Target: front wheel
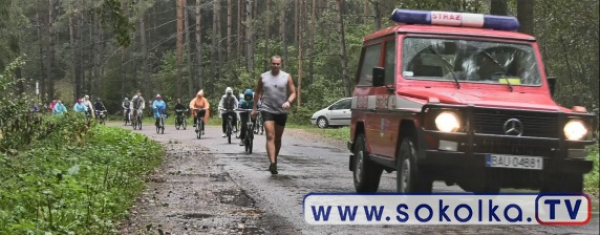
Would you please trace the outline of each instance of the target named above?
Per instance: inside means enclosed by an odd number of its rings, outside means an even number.
[[[403,193],[431,193],[432,191],[433,181],[419,170],[416,162],[417,156],[414,141],[409,138],[403,138],[397,158],[397,179],[396,177],[397,185],[397,191]]]
[[[186,130],[187,124],[187,122],[185,118],[183,118],[182,124],[183,130]]]
[[[364,134],[362,132],[357,136],[354,150],[354,154],[353,165],[354,165],[353,174],[354,184],[356,191],[360,193],[365,192],[371,193],[377,191],[379,186],[380,181],[383,168],[370,160],[368,154],[366,150],[366,142]]]

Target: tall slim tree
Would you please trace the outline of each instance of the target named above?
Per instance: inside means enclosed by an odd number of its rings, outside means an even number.
[[[53,28],[54,18],[54,0],[47,0],[47,8],[48,12],[46,26],[47,44],[48,42],[47,51],[46,62],[47,68],[46,66],[47,73],[46,71],[47,79],[47,91],[48,99],[52,100],[56,98],[54,92],[55,86],[54,88],[55,72],[55,61],[54,54],[55,56],[54,39],[54,32]]]
[[[490,14],[495,15],[508,15],[508,5],[507,0],[491,0],[490,10]]]
[[[226,53],[226,57],[228,61],[232,56],[231,57],[232,40],[232,0],[227,0],[227,32],[226,39],[227,37]]]
[[[519,31],[526,34],[533,35],[534,33],[534,8],[535,0],[517,0],[517,17],[520,23],[520,27]]]
[[[203,87],[202,69],[203,65],[202,62],[202,50],[201,17],[202,19],[201,12],[202,0],[196,0],[196,13],[195,17],[196,21],[196,31],[195,29],[196,37],[196,63],[197,67],[198,85],[198,89],[202,89]]]
[[[340,62],[341,62],[343,82],[345,87],[344,92],[345,90],[345,96],[348,97],[351,95],[351,86],[350,79],[348,74],[347,61],[346,45],[345,38],[343,13],[342,0],[337,0],[337,6],[339,21],[339,29],[340,51]]]
[[[193,69],[192,62],[193,64],[192,56],[193,52],[191,46],[191,42],[189,28],[189,20],[188,11],[187,6],[188,8],[187,0],[183,0],[184,23],[185,33],[185,37],[187,49],[188,71],[188,97],[193,97],[194,72]],[[175,94],[178,98],[181,94]]]
[[[183,42],[184,41],[183,36],[184,19],[183,14],[183,8],[184,0],[177,0],[176,10],[177,12],[177,32],[176,55],[176,87],[175,94],[179,95],[181,91],[182,64]]]
[[[252,16],[253,8],[253,0],[247,0],[246,15],[246,36],[247,44],[246,42],[247,49],[246,47],[247,53],[247,68],[254,76],[254,53],[253,48],[254,50],[253,25],[253,20]]]

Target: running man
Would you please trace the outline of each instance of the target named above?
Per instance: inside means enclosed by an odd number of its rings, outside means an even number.
[[[282,137],[287,119],[288,111],[291,107],[292,103],[296,97],[296,89],[292,79],[291,75],[281,70],[282,60],[280,56],[273,56],[271,59],[271,70],[263,73],[257,83],[254,99],[254,104],[258,104],[262,95],[261,114],[264,121],[264,128],[266,132],[266,147],[270,162],[269,170],[273,175],[278,174],[277,167],[277,158],[281,149]],[[254,106],[251,115],[255,120],[258,112],[257,106]]]

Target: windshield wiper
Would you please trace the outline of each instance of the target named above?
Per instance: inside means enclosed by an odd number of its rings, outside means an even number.
[[[484,50],[481,51],[497,65],[502,69],[503,75],[506,75],[506,73],[508,70],[505,66],[498,62],[494,57]],[[512,93],[514,89],[512,85],[509,80],[509,78],[505,78],[505,79],[507,83],[510,88],[510,90]]]
[[[433,49],[431,45],[427,48],[431,51],[438,57],[443,61],[445,62],[445,63],[451,70],[450,72],[457,86],[457,89],[460,89],[461,87],[459,82],[454,73],[454,66],[446,60],[444,59],[442,55],[441,55],[436,51]]]

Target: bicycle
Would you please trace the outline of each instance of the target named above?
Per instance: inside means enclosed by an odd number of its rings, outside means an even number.
[[[206,109],[200,108],[202,109],[194,108],[194,110],[196,113],[196,126],[195,130],[197,139],[201,139],[202,131],[204,125],[203,120],[203,115],[199,115],[201,114],[199,112],[204,110]]]
[[[262,116],[261,112],[258,112],[257,117],[257,122],[255,126],[254,124],[254,134],[259,134],[259,130],[262,136],[264,133],[264,127],[263,123]]]
[[[231,144],[231,136],[233,132],[233,126],[232,122],[233,118],[232,115],[236,114],[235,113],[231,114],[231,112],[226,110],[227,109],[220,109],[225,113],[229,113],[229,115],[227,115],[226,133],[228,139],[228,143]]]
[[[156,130],[157,134],[164,134],[164,110],[159,110],[159,118],[158,122],[156,126]]]
[[[246,112],[248,116],[248,122],[244,125],[247,125],[246,132],[246,136],[245,134],[243,142],[244,140],[245,151],[248,153],[252,153],[253,147],[254,132],[253,131],[254,127],[254,123],[252,119],[251,114],[252,109],[243,109],[239,108],[235,111]]]
[[[240,135],[241,131],[241,127],[242,123],[241,122],[241,117],[240,119],[238,115],[238,119],[235,126],[234,127],[235,130],[233,131],[237,134],[235,135],[236,139],[239,139],[241,134]]]
[[[124,125],[126,126],[131,123],[131,109],[129,108],[124,109],[126,110],[125,121],[124,119],[125,123]]]
[[[190,109],[182,110],[178,110],[180,109],[176,110],[175,126],[178,131],[181,128],[183,128],[183,130],[186,130],[187,125],[187,121],[185,116],[185,112],[186,112]]]
[[[132,121],[132,126],[134,130],[139,129],[137,130],[142,130],[142,119],[141,115],[143,115],[139,113],[142,111],[138,109],[134,109],[134,117]]]
[[[96,111],[96,119],[98,119],[100,123],[101,124],[106,125],[106,121],[107,117],[106,113],[107,111],[105,110],[101,110],[103,111]]]

